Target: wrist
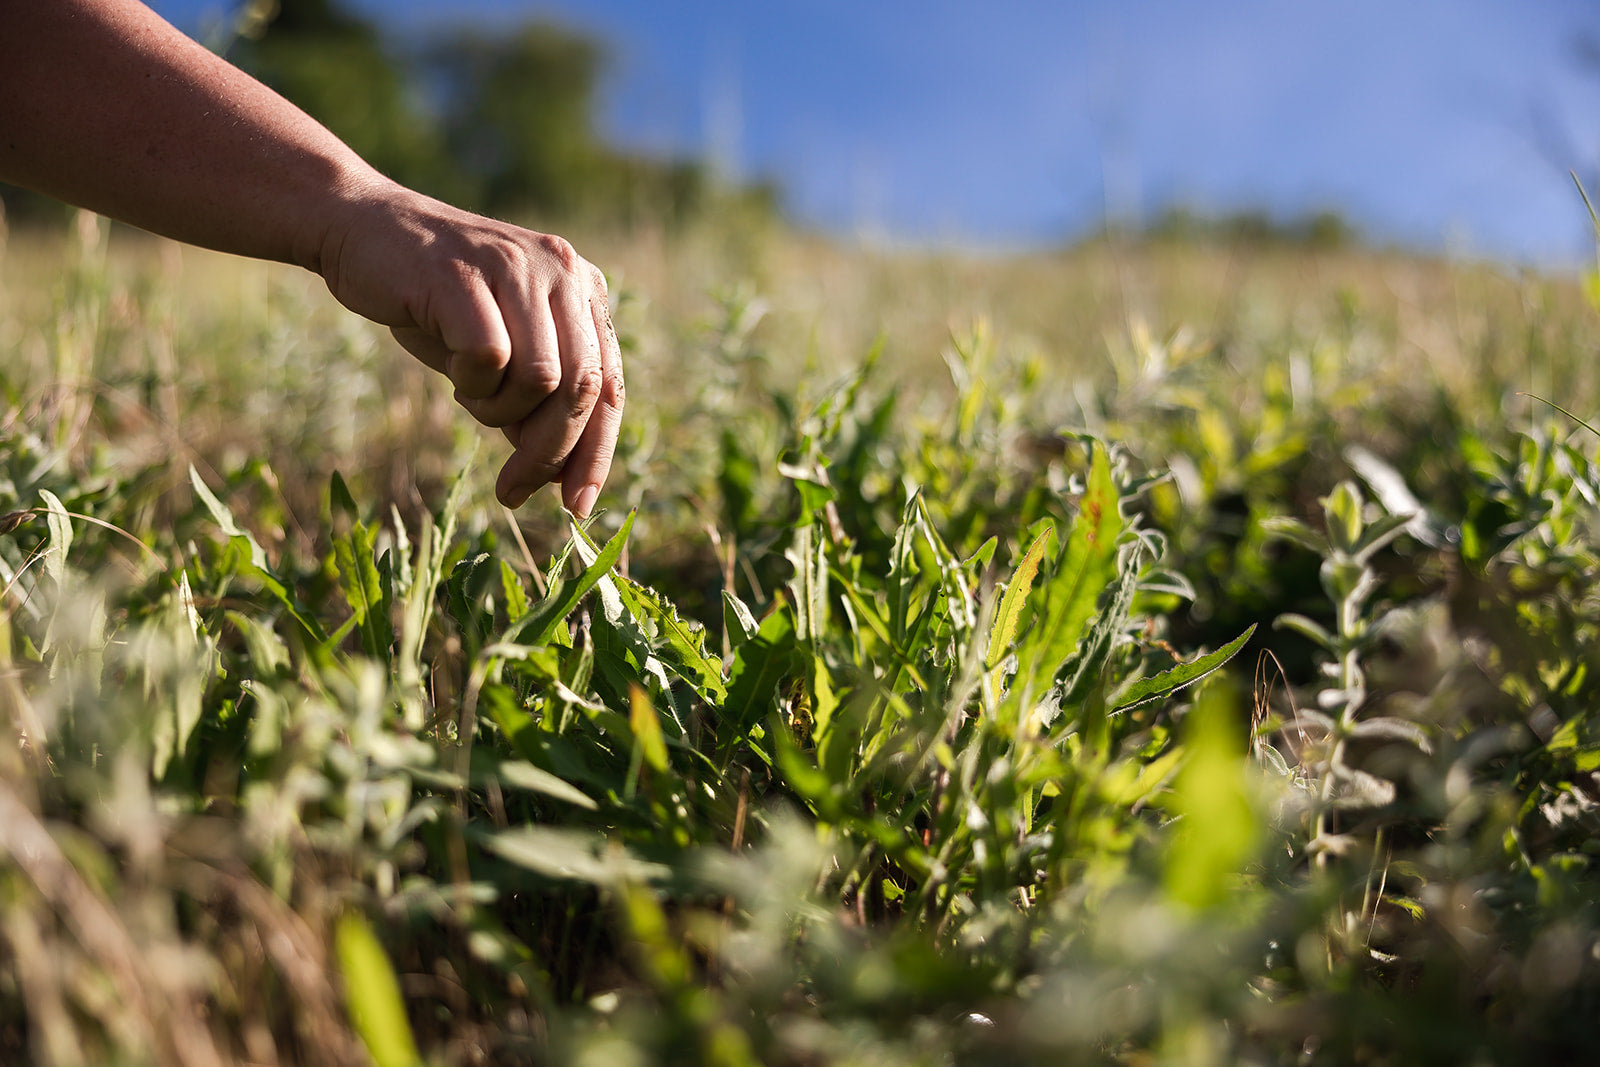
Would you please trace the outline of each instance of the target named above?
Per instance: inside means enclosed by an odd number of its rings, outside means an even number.
[[[296,230],[290,253],[292,262],[328,279],[336,271],[341,249],[357,220],[393,201],[404,188],[363,164],[329,182],[311,209],[305,213]]]

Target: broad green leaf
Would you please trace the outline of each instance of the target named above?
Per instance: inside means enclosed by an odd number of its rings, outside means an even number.
[[[1253,635],[1256,627],[1253,623],[1244,633],[1218,650],[1134,683],[1116,695],[1111,711],[1116,712],[1130,709],[1142,703],[1165,696],[1197,681],[1219,668],[1236,654]]]
[[[731,670],[727,697],[723,706],[718,729],[720,749],[725,753],[729,746],[768,716],[773,696],[780,681],[790,673],[797,657],[795,631],[789,609],[774,610],[762,623],[756,635],[737,650]]]
[[[338,922],[335,933],[335,949],[351,1021],[377,1067],[420,1067],[421,1060],[410,1028],[398,979],[379,941],[363,917],[352,911],[345,914]]]
[[[392,600],[392,590],[377,566],[372,532],[362,523],[355,521],[345,536],[335,538],[333,545],[340,589],[351,608],[362,635],[363,651],[376,658],[388,660],[393,642],[393,628],[389,613]]]
[[[1138,584],[1139,565],[1143,550],[1140,542],[1132,542],[1124,551],[1120,574],[1111,597],[1072,656],[1057,670],[1046,708],[1054,707],[1058,711],[1082,702],[1095,686],[1103,693],[1102,676],[1116,637],[1127,622]],[[1044,724],[1048,726],[1055,716],[1047,710]]]
[[[341,473],[335,469],[330,480],[330,510],[336,519],[341,517],[353,523],[360,521],[360,511],[355,502]]]

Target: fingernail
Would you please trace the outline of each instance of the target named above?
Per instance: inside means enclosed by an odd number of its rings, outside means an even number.
[[[580,518],[587,518],[591,513],[598,496],[600,488],[598,484],[588,484],[581,489],[577,497],[575,512]]]

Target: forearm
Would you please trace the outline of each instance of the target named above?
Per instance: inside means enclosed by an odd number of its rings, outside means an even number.
[[[186,242],[244,255],[293,262],[318,270],[322,238],[341,209],[387,183],[327,130],[273,92],[180,33],[147,8],[129,0],[0,0],[0,178]]]

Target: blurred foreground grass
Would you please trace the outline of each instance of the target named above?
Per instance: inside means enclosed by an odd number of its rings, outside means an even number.
[[[39,1063],[882,1063],[1561,1062],[1585,1055],[1600,982],[1594,853],[1600,762],[1596,441],[1519,390],[1593,412],[1597,321],[1575,282],[1371,252],[1104,242],[1057,254],[992,258],[856,252],[771,229],[576,239],[612,276],[629,377],[628,427],[603,513],[583,532],[542,496],[512,517],[491,500],[495,440],[454,411],[439,384],[296,272],[105,232],[87,216],[68,242],[13,234],[0,262],[0,560],[6,595],[0,650],[0,960],[0,1052]]]

